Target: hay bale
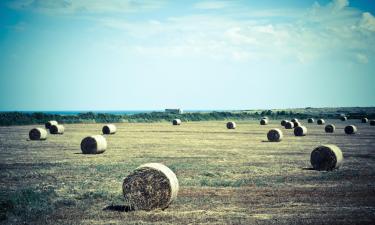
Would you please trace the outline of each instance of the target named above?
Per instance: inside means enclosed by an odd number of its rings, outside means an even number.
[[[174,172],[164,165],[159,163],[151,163],[142,165],[125,178],[123,182],[123,194],[127,205],[134,210],[150,210],[159,208],[164,209],[168,207],[177,197],[179,186],[178,180]]]
[[[290,121],[287,120],[282,120],[281,123],[281,125],[285,127],[286,123]]]
[[[325,126],[325,132],[328,133],[334,133],[335,129],[335,126],[333,124],[329,124]]]
[[[317,122],[318,125],[322,125],[326,123],[325,122],[324,119],[318,119]]]
[[[341,116],[340,119],[342,121],[347,121],[347,117],[345,116]]]
[[[29,139],[32,140],[46,140],[47,138],[47,131],[45,129],[41,128],[34,128],[29,131]]]
[[[102,153],[106,150],[107,146],[107,142],[103,135],[94,135],[93,136],[89,136],[84,138],[81,142],[81,149],[83,154],[98,154]]]
[[[226,125],[227,129],[235,129],[236,127],[236,123],[232,121],[228,122]]]
[[[370,120],[370,124],[371,126],[375,126],[375,120]]]
[[[314,119],[313,118],[309,118],[308,121],[308,123],[314,123]]]
[[[63,134],[65,129],[63,125],[61,125],[57,124],[59,125],[53,125],[49,128],[51,129],[49,129],[51,134]]]
[[[341,150],[335,145],[324,145],[316,148],[311,152],[310,161],[312,165],[315,170],[324,170],[329,171],[334,169],[338,169],[343,163],[343,155]]]
[[[298,119],[297,118],[293,118],[291,121],[291,122],[295,123],[293,122],[298,122]]]
[[[287,122],[285,125],[286,130],[287,129],[291,129],[294,128],[294,123],[290,122]]]
[[[263,119],[268,120],[270,119],[266,116],[265,116],[260,119]]]
[[[294,127],[302,126],[300,125],[302,124],[298,121],[294,122],[293,121]]]
[[[267,137],[270,142],[278,142],[282,140],[283,136],[283,134],[281,130],[276,128],[269,130],[268,134],[267,132]]]
[[[174,119],[172,122],[173,125],[181,125],[181,120],[179,119]]]
[[[368,121],[368,118],[362,118],[361,121],[363,123],[368,123],[369,119]]]
[[[267,125],[268,124],[268,120],[266,119],[261,119],[260,121],[260,125]]]
[[[357,128],[353,125],[349,125],[347,126],[346,126],[344,130],[346,134],[350,134],[349,135],[357,133]]]
[[[116,126],[113,124],[106,124],[108,125],[104,125],[102,129],[102,133],[105,134],[115,134],[117,130]]]
[[[50,129],[52,125],[58,125],[58,122],[53,120],[54,121],[47,121],[49,122],[45,123],[45,127],[46,129]]]
[[[294,135],[297,136],[306,136],[307,132],[307,128],[304,126],[298,126],[294,128]]]

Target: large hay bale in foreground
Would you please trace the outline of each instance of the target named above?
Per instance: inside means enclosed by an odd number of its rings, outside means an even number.
[[[294,135],[297,136],[306,136],[307,132],[307,128],[304,126],[298,126],[294,128]]]
[[[282,120],[281,122],[281,126],[285,126],[287,122],[290,122],[287,120]]]
[[[328,133],[334,133],[335,129],[335,126],[333,124],[329,124],[325,126],[325,132]]]
[[[181,125],[181,120],[179,119],[174,119],[172,122],[173,125]]]
[[[282,140],[283,136],[283,134],[281,130],[276,128],[269,130],[268,134],[267,132],[267,137],[270,142],[278,142]]]
[[[309,118],[308,121],[308,123],[314,123],[314,119],[313,118]]]
[[[346,126],[344,130],[346,134],[353,134],[357,133],[357,129],[356,126],[352,125],[347,125],[349,126]]]
[[[268,124],[268,120],[266,119],[261,119],[260,121],[260,125],[267,125]]]
[[[300,121],[296,118],[293,118],[292,120],[291,118],[291,122],[294,122],[292,123],[297,122]]]
[[[232,121],[229,122],[228,121],[226,125],[227,129],[235,129],[236,127],[236,123]]]
[[[59,125],[59,124],[57,125],[52,125],[49,130],[50,130],[50,133],[53,134],[63,134],[65,130],[64,126],[63,125]]]
[[[47,131],[45,129],[41,128],[34,128],[29,131],[29,139],[32,140],[46,140],[47,138]]]
[[[54,121],[47,121],[49,122],[45,123],[45,127],[46,129],[50,129],[52,125],[58,125],[58,122],[53,120]]]
[[[340,119],[342,121],[347,121],[347,117],[345,116],[341,116]]]
[[[361,121],[363,123],[368,123],[368,118],[362,118]]]
[[[315,170],[324,170],[329,171],[334,169],[338,169],[343,163],[343,155],[341,150],[335,145],[324,145],[316,148],[311,152],[310,161],[312,165]]]
[[[117,130],[116,126],[113,124],[106,124],[108,125],[104,125],[102,129],[102,133],[105,134],[115,134]]]
[[[89,136],[84,138],[81,142],[81,149],[83,154],[98,154],[102,153],[106,150],[107,146],[107,142],[105,138],[101,135],[92,135],[94,136]]]
[[[324,119],[318,119],[317,122],[318,125],[322,125],[326,123],[325,122]]]
[[[375,126],[375,120],[370,120],[370,124],[371,126]]]
[[[285,125],[286,130],[287,129],[290,129],[294,128],[294,123],[292,122],[287,122]]]
[[[127,205],[134,210],[150,210],[159,208],[164,209],[168,207],[172,201],[174,201],[177,197],[179,186],[178,180],[174,172],[164,165],[159,163],[148,163],[150,164],[145,164],[139,167],[124,179],[122,189],[123,187],[123,194]]]
[[[302,126],[300,125],[302,124],[298,121],[294,122],[293,121],[294,127]]]

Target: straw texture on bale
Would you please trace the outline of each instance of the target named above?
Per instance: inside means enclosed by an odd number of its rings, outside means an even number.
[[[148,163],[150,164],[145,164],[139,167],[124,179],[122,188],[126,204],[133,210],[151,210],[159,208],[164,209],[168,207],[177,197],[179,186],[178,180],[174,172],[164,165],[159,163]]]
[[[326,123],[325,122],[324,119],[318,119],[317,122],[318,125],[322,125]]]
[[[276,128],[269,130],[268,134],[267,132],[267,137],[270,142],[278,142],[282,140],[283,136],[283,134],[281,130]]]
[[[294,127],[302,126],[300,125],[302,124],[298,121],[294,122],[293,121]]]
[[[181,125],[181,120],[179,119],[174,119],[172,122],[173,125]]]
[[[290,122],[287,120],[282,120],[281,123],[282,126],[285,126],[287,122]]]
[[[290,129],[294,128],[294,123],[292,122],[287,122],[285,125],[286,130],[287,129]]]
[[[104,125],[102,129],[102,133],[105,134],[115,134],[117,130],[116,126],[113,124],[106,124],[108,125]]]
[[[32,140],[46,140],[47,138],[47,131],[45,129],[41,128],[34,128],[29,131],[29,139]]]
[[[353,134],[357,133],[357,129],[356,126],[352,125],[347,125],[349,126],[346,126],[344,130],[346,134]]]
[[[343,163],[343,155],[341,150],[335,145],[325,145],[315,148],[311,153],[310,162],[315,170],[324,170],[329,171],[334,169],[338,169]]]
[[[368,118],[362,118],[361,121],[363,123],[368,123]]]
[[[334,133],[335,129],[335,126],[333,124],[329,124],[325,126],[325,132],[328,133]]]
[[[370,120],[370,124],[371,126],[375,126],[375,120]]]
[[[266,119],[261,119],[260,121],[260,125],[267,125],[268,124],[268,120]]]
[[[314,123],[314,119],[313,118],[309,118],[308,121],[308,123]]]
[[[45,127],[46,129],[50,129],[52,125],[58,125],[58,122],[56,121],[47,121],[49,122],[45,123]]]
[[[292,120],[291,118],[291,122],[294,122],[292,123],[297,122],[298,122],[298,119],[297,118],[293,118]]]
[[[294,135],[297,136],[306,136],[307,132],[307,128],[304,126],[298,126],[294,128]]]
[[[232,121],[228,122],[226,125],[228,130],[229,129],[235,129],[236,127],[236,123]]]
[[[102,153],[106,150],[107,146],[107,142],[105,138],[101,135],[92,135],[94,136],[89,136],[84,138],[81,142],[81,149],[83,154],[98,154]]]
[[[347,117],[346,116],[342,116],[341,118],[340,116],[341,121],[347,121]]]
[[[64,126],[63,125],[59,125],[59,124],[57,125],[52,125],[49,130],[50,130],[50,133],[53,134],[63,134],[65,130]]]

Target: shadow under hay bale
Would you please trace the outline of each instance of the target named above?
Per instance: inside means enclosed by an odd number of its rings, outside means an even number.
[[[32,140],[46,140],[47,138],[47,131],[45,129],[41,128],[34,128],[29,131],[29,139]]]
[[[318,119],[317,122],[318,125],[322,125],[326,123],[325,122],[324,119]]]
[[[334,169],[338,169],[343,163],[343,155],[341,150],[335,145],[324,145],[316,148],[311,152],[310,160],[311,164],[315,170],[325,171],[329,171]]]
[[[288,122],[285,124],[285,128],[288,129],[293,129],[294,127],[294,123],[292,122]]]
[[[102,133],[107,135],[111,134],[115,134],[117,130],[116,126],[113,124],[106,124],[108,125],[104,125],[102,129]]]
[[[107,142],[105,138],[101,135],[92,135],[94,136],[89,136],[85,138],[81,141],[81,149],[83,154],[100,154],[104,152],[106,150],[107,146]]]
[[[368,121],[368,118],[362,118],[361,121],[363,123],[368,123],[369,119]]]
[[[174,119],[172,122],[173,125],[181,125],[181,120],[179,119]]]
[[[266,119],[261,119],[260,121],[260,125],[267,125],[268,124],[268,120]]]
[[[313,118],[309,118],[308,121],[308,123],[314,123],[314,119]]]
[[[105,211],[110,211],[125,212],[129,212],[134,211],[134,208],[131,207],[126,205],[109,205],[102,209]]]
[[[287,120],[282,120],[280,124],[282,125],[280,126],[285,126],[287,122],[290,122]]]
[[[283,134],[281,130],[276,128],[269,130],[268,134],[267,132],[267,137],[270,142],[278,142],[282,140],[283,136]]]
[[[123,184],[123,193],[125,200],[125,204],[136,210],[147,210],[147,211],[159,208],[164,209],[168,207],[177,197],[179,186],[178,180],[175,174],[169,168],[162,164],[158,163],[148,163],[150,164],[145,164],[139,167],[124,179]]]
[[[352,125],[347,125],[349,126],[346,126],[344,130],[346,134],[352,135],[350,134],[355,134],[357,133],[357,129],[356,126]]]
[[[65,130],[64,126],[62,125],[52,125],[49,130],[50,130],[50,133],[53,134],[63,134]]]
[[[297,136],[306,136],[307,132],[307,128],[304,126],[298,126],[296,127],[295,127],[294,131],[294,135]]]
[[[226,125],[227,129],[235,129],[236,127],[236,123],[232,121],[228,122]]]
[[[335,126],[333,124],[329,124],[325,126],[325,132],[328,133],[334,133],[335,129]]]
[[[47,121],[49,122],[45,123],[45,127],[46,129],[50,129],[52,125],[58,125],[58,122],[53,120],[54,121]]]

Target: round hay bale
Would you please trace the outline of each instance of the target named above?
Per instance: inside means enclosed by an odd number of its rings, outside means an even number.
[[[179,119],[174,119],[172,122],[173,125],[181,125],[181,120]]]
[[[335,145],[324,145],[316,148],[311,152],[310,160],[311,164],[315,170],[324,170],[329,171],[334,169],[338,169],[343,163],[343,155],[341,150]]]
[[[269,130],[268,134],[267,132],[267,137],[270,142],[278,142],[282,140],[283,136],[283,134],[281,130],[276,128]]]
[[[294,135],[297,136],[306,136],[307,132],[307,128],[304,126],[298,126],[294,128]]]
[[[45,123],[45,127],[46,129],[50,129],[52,125],[58,125],[58,122],[53,120],[54,121],[47,121],[49,122]]]
[[[290,122],[287,122],[285,125],[286,130],[287,129],[291,129],[294,128],[294,123]]]
[[[127,205],[134,210],[151,210],[159,208],[164,209],[168,207],[177,197],[179,186],[178,180],[174,172],[164,165],[159,163],[151,163],[142,165],[125,178],[123,182],[123,194]]]
[[[263,119],[268,120],[270,119],[266,116],[265,116],[260,119]]]
[[[102,133],[105,134],[115,134],[117,130],[116,126],[113,124],[106,124],[108,125],[104,125],[102,129]]]
[[[298,119],[297,118],[293,118],[291,121],[291,122],[295,123],[293,122],[298,122]]]
[[[294,122],[293,121],[294,127],[302,126],[300,125],[302,124],[298,121]]]
[[[41,128],[34,128],[29,131],[29,139],[32,140],[46,140],[47,138],[47,131],[45,129]]]
[[[94,135],[93,136],[89,136],[84,138],[81,142],[81,149],[83,154],[98,154],[102,153],[106,150],[107,146],[107,142],[103,135]]]
[[[282,120],[281,123],[282,126],[285,126],[287,122],[290,122],[287,120]]]
[[[308,123],[314,123],[314,119],[313,118],[309,118],[308,121]]]
[[[341,119],[339,120],[343,121],[347,121],[347,117],[345,116],[343,116],[339,118]]]
[[[335,129],[335,126],[333,124],[329,124],[325,126],[325,132],[328,133],[334,133]]]
[[[368,118],[362,118],[361,121],[363,123],[368,123]]]
[[[266,119],[261,119],[260,121],[260,125],[267,125],[268,124],[268,120]]]
[[[317,122],[318,125],[322,125],[326,123],[325,122],[324,119],[318,119]]]
[[[236,127],[236,123],[232,121],[228,122],[226,125],[227,129],[235,129]]]
[[[375,126],[375,120],[370,120],[370,124],[371,126]]]
[[[63,134],[65,129],[63,125],[59,125],[59,124],[57,125],[52,125],[50,128],[50,133],[53,134]]]
[[[349,135],[357,133],[357,129],[356,126],[352,125],[347,125],[349,126],[346,126],[344,130],[346,134],[350,134]]]

